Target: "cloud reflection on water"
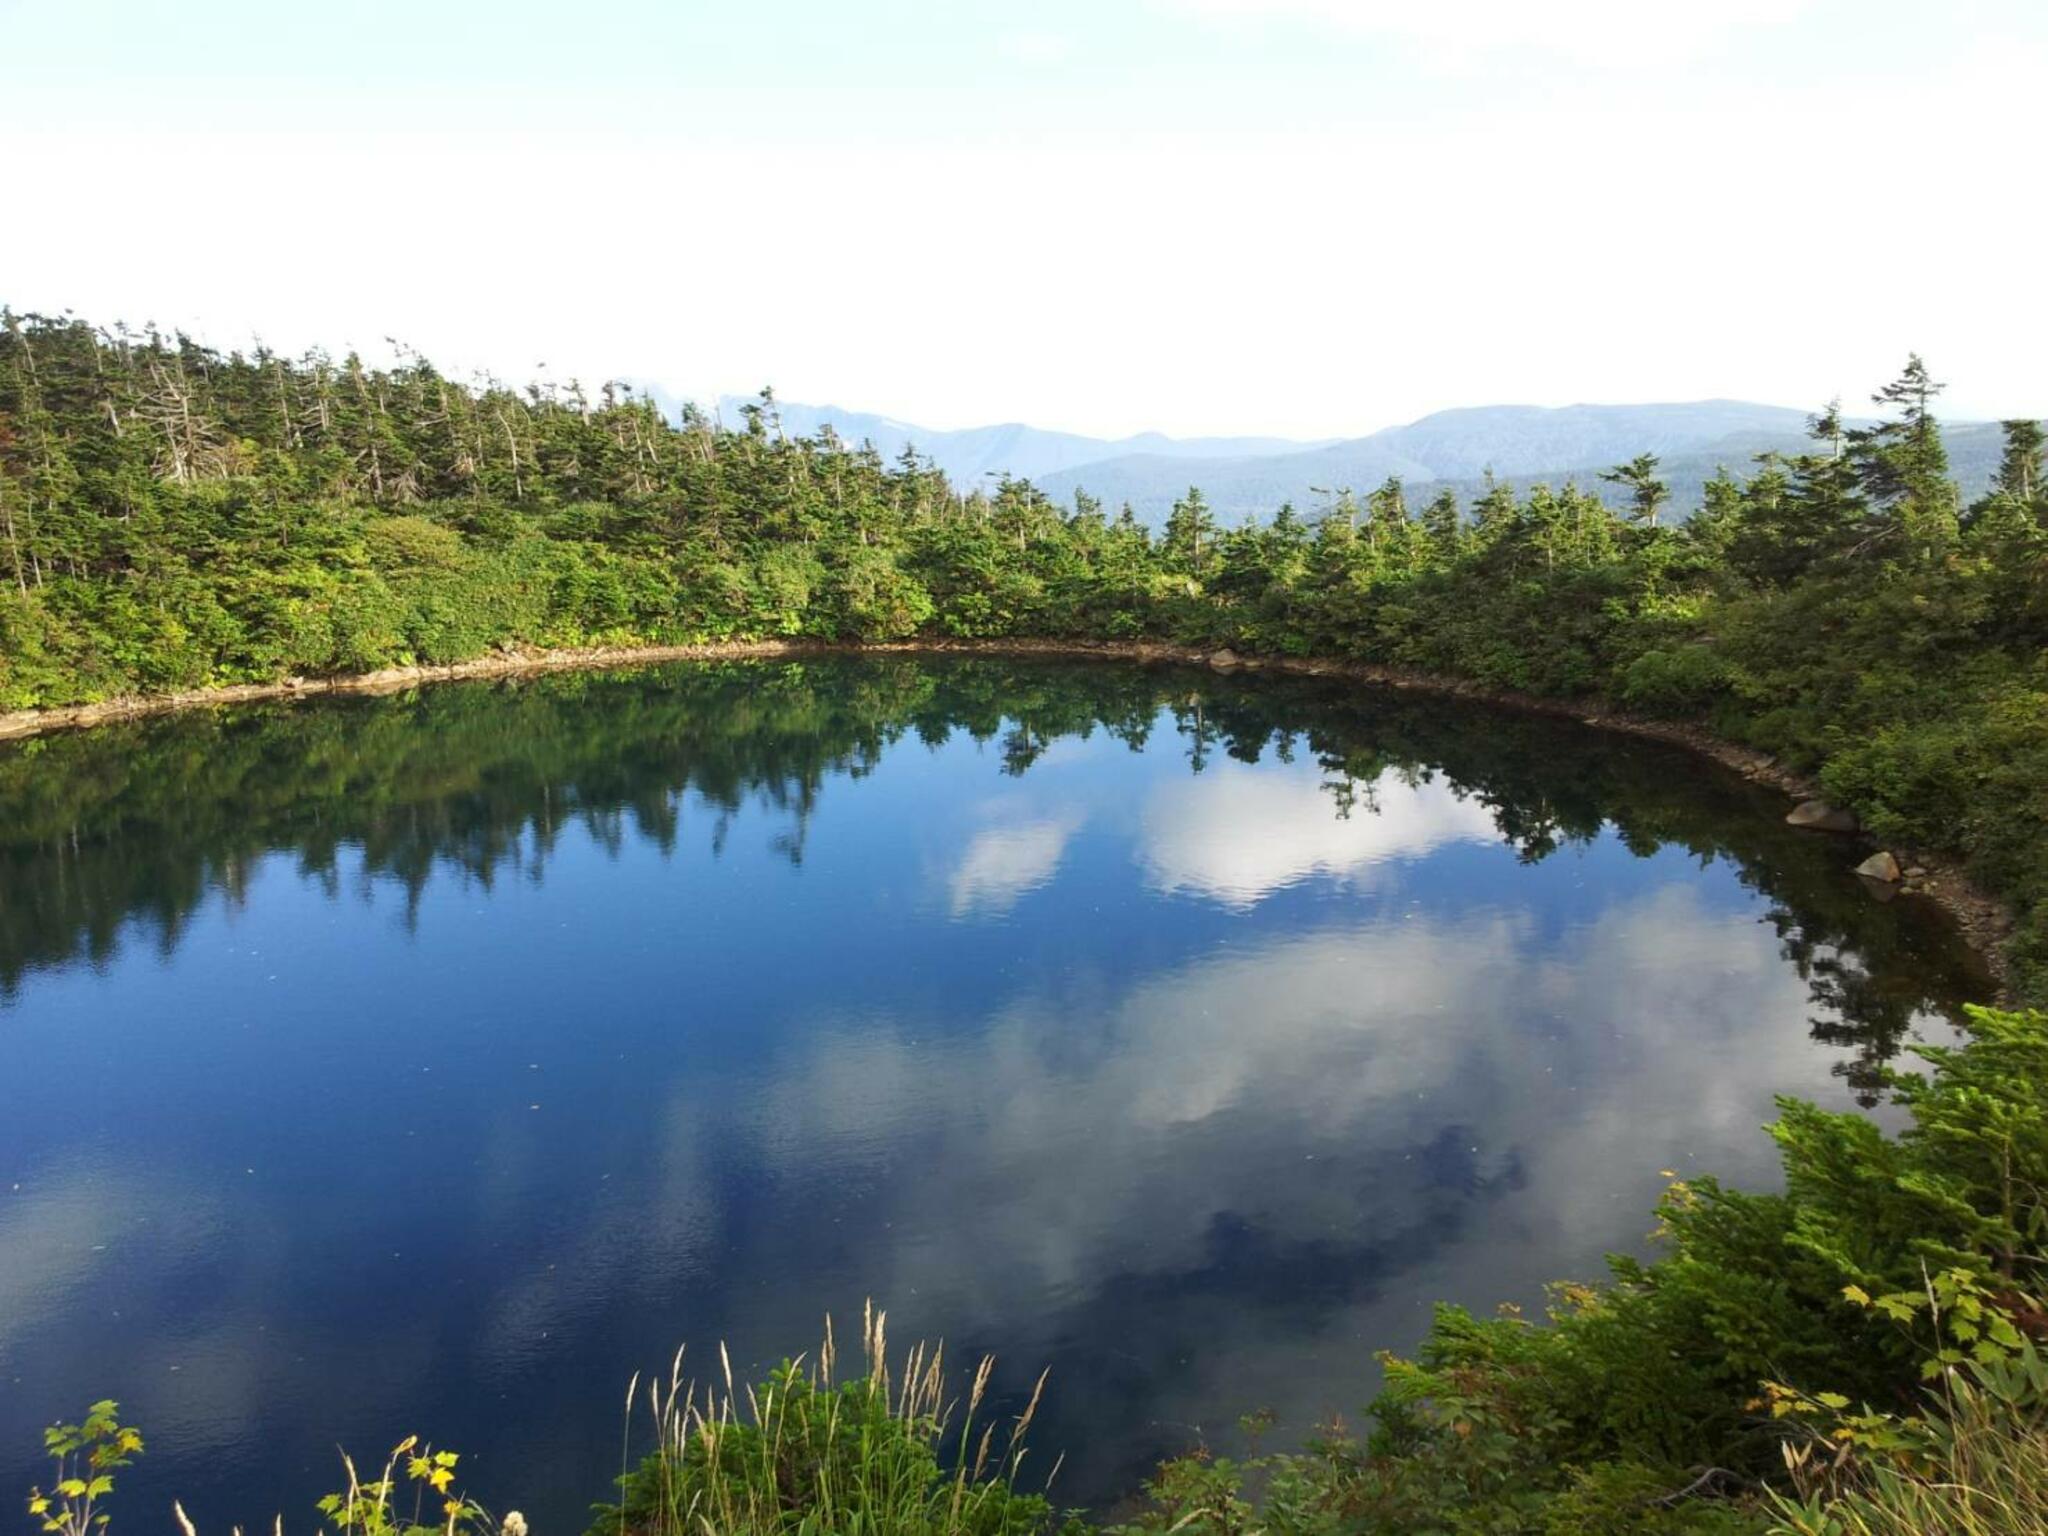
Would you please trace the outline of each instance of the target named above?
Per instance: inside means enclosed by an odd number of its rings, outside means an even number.
[[[1419,857],[1452,842],[1495,843],[1500,834],[1488,809],[1437,781],[1413,784],[1391,768],[1369,786],[1353,786],[1359,803],[1350,815],[1339,818],[1333,794],[1313,765],[1254,767],[1225,760],[1196,776],[1161,781],[1150,790],[1143,806],[1140,856],[1151,888],[1164,893],[1191,892],[1241,910],[1278,890],[1315,875],[1359,881],[1380,863]]]
[[[1055,875],[1069,840],[1082,823],[1081,815],[1071,811],[1058,816],[986,827],[974,833],[949,879],[949,909],[953,917],[1000,915],[1009,912],[1024,895],[1048,883]]]

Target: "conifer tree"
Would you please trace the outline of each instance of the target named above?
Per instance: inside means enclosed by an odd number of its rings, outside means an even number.
[[[1850,452],[1878,519],[1868,543],[1899,541],[1921,556],[1937,554],[1953,542],[1957,530],[1958,506],[1946,452],[1931,404],[1946,386],[1934,381],[1920,356],[1912,353],[1899,377],[1876,392],[1873,402],[1897,412],[1895,419],[1849,433]]]
[[[1216,534],[1216,524],[1199,487],[1191,486],[1185,496],[1176,501],[1165,525],[1163,550],[1171,568],[1200,580],[1207,563]]]
[[[1462,529],[1462,517],[1456,491],[1446,486],[1429,503],[1422,513],[1422,524],[1433,546],[1436,559],[1440,562],[1446,561],[1456,552]]]
[[[1625,487],[1628,491],[1632,514],[1641,526],[1653,528],[1657,526],[1660,510],[1671,498],[1668,484],[1656,476],[1661,460],[1655,455],[1646,453],[1601,474],[1601,480]]]
[[[2001,421],[2004,445],[1993,488],[2029,507],[2036,507],[2048,499],[2048,482],[2043,475],[2044,434],[2041,422],[2028,418]]]

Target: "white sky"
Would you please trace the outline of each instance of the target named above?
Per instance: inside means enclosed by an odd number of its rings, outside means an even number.
[[[265,0],[0,0],[0,303],[187,328],[217,344],[418,346],[452,372],[644,377],[697,397],[758,387],[945,427],[1013,419],[1089,432],[1356,434],[1454,404],[1744,397],[1804,406],[1865,396],[1916,348],[1950,384],[1953,415],[2048,412],[2040,279],[2048,7],[2031,0],[1550,0],[1010,0],[786,0],[782,4],[379,0],[320,6]]]

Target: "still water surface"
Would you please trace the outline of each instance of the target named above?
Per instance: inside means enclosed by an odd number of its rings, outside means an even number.
[[[177,1493],[204,1529],[313,1522],[312,1500],[337,1482],[336,1442],[366,1454],[414,1430],[466,1451],[473,1492],[571,1536],[617,1464],[624,1383],[684,1342],[754,1372],[877,1297],[899,1338],[942,1335],[960,1356],[996,1351],[1006,1393],[1053,1368],[1040,1465],[1062,1450],[1065,1501],[1102,1502],[1200,1435],[1231,1447],[1238,1413],[1270,1405],[1294,1434],[1371,1396],[1373,1347],[1413,1345],[1435,1299],[1535,1302],[1545,1280],[1596,1275],[1603,1251],[1642,1250],[1663,1168],[1772,1180],[1764,1122],[1779,1091],[1848,1107],[1912,1030],[1935,1034],[1981,984],[1946,926],[1911,902],[1877,905],[1848,873],[1853,845],[1781,827],[1782,802],[1675,752],[1555,723],[1334,683],[1105,666],[891,659],[657,668],[181,717],[0,749],[0,1497],[36,1480],[39,1426],[114,1395],[152,1441],[119,1497],[146,1527]]]

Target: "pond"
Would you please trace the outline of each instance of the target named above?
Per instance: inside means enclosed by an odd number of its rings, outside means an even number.
[[[1064,1452],[1056,1498],[1099,1506],[1197,1439],[1238,1450],[1237,1415],[1271,1407],[1279,1445],[1370,1399],[1375,1347],[1412,1347],[1435,1301],[1540,1303],[1545,1281],[1597,1277],[1606,1251],[1642,1251],[1666,1170],[1770,1184],[1773,1094],[1870,1104],[1874,1071],[1985,985],[1946,922],[1916,900],[1877,904],[1852,876],[1855,842],[1783,827],[1783,800],[1676,750],[1554,721],[1339,682],[1108,664],[893,658],[665,666],[196,713],[12,745],[0,764],[0,1497],[42,1478],[40,1426],[111,1395],[151,1438],[116,1504],[147,1525],[178,1495],[204,1530],[313,1525],[312,1500],[339,1484],[338,1443],[367,1458],[412,1431],[465,1451],[470,1490],[549,1536],[575,1536],[619,1465],[626,1381],[688,1342],[701,1373],[723,1339],[746,1374],[813,1343],[829,1310],[850,1340],[864,1297],[889,1308],[893,1338],[941,1337],[960,1361],[993,1350],[1010,1401],[1051,1368],[1036,1465]]]

